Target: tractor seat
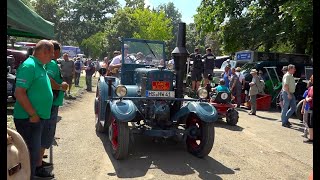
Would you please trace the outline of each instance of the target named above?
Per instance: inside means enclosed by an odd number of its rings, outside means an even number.
[[[217,95],[212,96],[213,100],[215,103],[219,103],[226,104],[231,102],[231,93],[225,92],[218,92]]]

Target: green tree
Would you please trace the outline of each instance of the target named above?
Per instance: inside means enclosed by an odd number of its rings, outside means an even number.
[[[227,52],[232,52],[245,49],[252,49],[252,50],[264,48],[265,51],[269,51],[278,47],[284,47],[283,43],[287,47],[294,47],[293,52],[299,53],[303,53],[307,50],[311,51],[312,33],[312,0],[302,0],[264,1],[266,0],[250,1],[240,1],[226,0],[228,1],[217,0],[211,1],[207,0],[203,0],[197,10],[198,12],[195,18],[197,29],[203,33],[206,33],[218,31],[220,35],[219,36],[223,50]]]
[[[145,4],[144,1],[145,0],[125,0],[126,4],[125,6],[127,7],[137,9],[135,8],[144,9]]]
[[[172,29],[171,20],[167,18],[166,17],[164,12],[163,11],[157,12],[152,12],[151,10],[147,9],[136,9],[132,15],[136,22],[136,25],[139,27],[137,31],[133,34],[135,38],[154,40],[170,41],[172,37]]]
[[[119,9],[111,19],[109,23],[108,21],[105,26],[106,38],[107,39],[106,52],[105,56],[107,56],[112,59],[112,52],[116,50],[120,50],[120,46],[119,37],[133,38],[133,36],[134,32],[138,31],[138,27],[135,20],[132,15],[134,11],[134,9],[130,8],[122,8],[124,9]]]
[[[82,41],[81,46],[85,47],[88,51],[88,53],[87,55],[93,58],[98,58],[102,55],[106,48],[106,33],[102,32],[99,32]]]
[[[203,53],[205,52],[205,40],[204,36],[201,36],[199,32],[196,28],[194,23],[191,23],[186,26],[186,46],[190,54],[191,53],[193,52],[195,48],[199,48],[200,52]]]
[[[175,7],[173,2],[170,2],[166,4],[162,4],[158,6],[158,12],[163,11],[165,12],[167,18],[170,19],[171,19],[172,31],[173,38],[169,41],[167,43],[167,54],[171,54],[172,51],[176,46],[177,37],[176,34],[178,31],[178,25],[181,21],[182,14],[181,16],[181,14],[176,7]]]

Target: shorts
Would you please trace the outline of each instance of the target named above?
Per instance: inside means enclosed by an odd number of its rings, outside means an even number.
[[[69,76],[67,77],[63,77],[63,81],[67,83],[68,84],[72,84],[73,76]]]
[[[214,74],[212,69],[205,69],[203,75],[204,78],[208,78],[209,74],[211,74],[214,78]]]
[[[309,128],[313,128],[313,111],[310,113],[308,113],[308,119],[307,123]]]
[[[51,115],[50,120],[48,120],[44,121],[42,133],[41,138],[41,146],[42,148],[49,149],[52,144],[53,143],[56,129],[57,120],[58,116],[58,112],[59,106],[52,106],[51,113]]]
[[[191,73],[191,80],[194,81],[201,81],[202,79],[202,70],[198,69],[193,69],[193,71]]]

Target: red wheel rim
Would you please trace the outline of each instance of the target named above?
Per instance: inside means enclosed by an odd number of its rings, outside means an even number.
[[[114,150],[117,150],[118,148],[119,143],[118,142],[118,125],[114,117],[112,117],[112,124],[111,122],[112,130],[112,141],[111,139],[112,146]]]
[[[194,129],[191,131],[196,131],[201,133],[196,133],[199,135],[192,136],[188,135],[187,138],[186,143],[190,146],[192,150],[196,150],[199,149],[202,141],[202,132],[201,134],[202,128],[202,124],[200,119],[196,117],[192,116],[187,119],[187,124],[186,122],[187,128],[193,127]]]

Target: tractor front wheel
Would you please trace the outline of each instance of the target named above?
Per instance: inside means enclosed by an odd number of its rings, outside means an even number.
[[[186,143],[188,152],[189,152],[195,156],[201,158],[208,155],[213,147],[214,141],[215,132],[213,123],[210,123],[202,121],[196,116],[194,115],[190,115],[192,116],[189,116],[186,122],[186,128],[191,130],[190,131],[187,136]]]
[[[109,127],[109,138],[111,143],[112,149],[112,153],[115,159],[120,160],[120,159],[124,159],[127,157],[129,150],[129,131],[128,122],[124,122],[116,121],[116,120],[112,115],[111,123]]]
[[[226,120],[227,124],[234,126],[237,124],[239,117],[239,113],[233,108],[231,108],[227,110],[226,116]]]

